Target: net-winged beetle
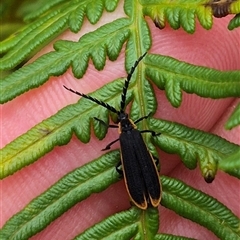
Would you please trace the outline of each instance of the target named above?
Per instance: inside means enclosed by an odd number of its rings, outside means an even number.
[[[136,61],[125,81],[121,97],[120,110],[117,110],[108,104],[90,96],[73,90],[64,86],[68,90],[74,93],[92,101],[106,108],[110,111],[117,114],[118,118],[117,125],[108,125],[100,119],[94,118],[109,127],[120,129],[119,130],[119,138],[108,144],[104,150],[110,149],[111,145],[119,140],[120,142],[122,170],[127,191],[130,197],[130,199],[135,205],[141,209],[147,209],[148,205],[155,207],[159,205],[161,198],[161,183],[160,185],[158,170],[155,162],[145,143],[141,134],[148,132],[155,136],[156,136],[155,132],[150,130],[145,130],[139,131],[136,127],[136,123],[148,118],[149,115],[143,117],[134,122],[129,118],[127,113],[124,112],[128,86],[135,69],[146,54],[145,53]],[[118,173],[120,171],[117,167]]]

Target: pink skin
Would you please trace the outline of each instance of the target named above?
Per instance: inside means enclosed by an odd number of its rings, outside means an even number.
[[[98,72],[90,61],[88,71],[81,80],[75,80],[70,69],[63,75],[59,77],[53,77],[45,84],[18,97],[2,106],[2,147],[16,138],[46,118],[49,117],[68,104],[74,103],[80,98],[62,88],[62,84],[85,93],[96,90],[113,79],[127,75],[124,69],[124,55],[123,51],[115,62],[107,61],[103,71]],[[91,140],[88,144],[83,144],[74,135],[68,145],[56,148],[33,164],[4,179],[1,186],[4,193],[2,197],[2,212],[1,227],[14,214],[19,211],[34,198],[40,194],[70,171],[102,155],[101,149],[118,136],[118,132],[110,129],[105,139],[99,142],[93,134]],[[227,31],[227,24],[230,18],[214,19],[214,25],[211,31],[204,30],[198,23],[196,29],[196,33],[192,35],[188,34],[181,29],[176,32],[167,26],[164,30],[157,29],[148,17],[148,21],[153,39],[150,53],[157,53],[171,56],[184,61],[223,70],[235,70],[240,68],[239,53],[239,30]],[[175,121],[222,136],[230,141],[240,144],[239,133],[239,127],[229,131],[224,130],[224,124],[239,101],[232,98],[220,100],[205,99],[197,96],[184,93],[182,105],[177,109],[173,108],[167,100],[164,92],[154,87],[159,105],[155,117]],[[78,204],[64,214],[44,230],[30,239],[36,240],[41,239],[70,239],[95,223],[112,214],[130,208],[129,199],[123,181],[120,181],[103,192],[91,196],[86,200]],[[198,168],[193,170],[186,169],[177,155],[169,155],[159,150],[161,161],[161,174],[180,179],[194,187],[212,195],[230,208],[236,215],[240,216],[239,201],[239,181],[225,173],[219,171],[213,184],[207,184],[203,179]],[[197,224],[191,222],[160,206],[161,225],[160,230],[162,232],[181,235],[201,239],[217,239],[215,235]],[[116,17],[116,13],[106,14],[95,27],[86,22],[83,27],[81,34],[94,29],[105,22],[109,22]],[[77,40],[79,36],[66,32],[61,38],[73,40]],[[39,54],[52,50],[51,44]],[[119,148],[118,142],[112,148]],[[119,17],[123,13],[119,11]]]

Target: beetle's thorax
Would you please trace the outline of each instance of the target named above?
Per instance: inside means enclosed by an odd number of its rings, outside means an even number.
[[[128,118],[128,114],[124,113],[120,113],[118,118],[119,122],[119,131],[120,133],[125,132],[131,132],[134,128],[135,130],[136,126],[132,120]]]

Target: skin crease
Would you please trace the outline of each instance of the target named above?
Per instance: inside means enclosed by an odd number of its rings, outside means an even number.
[[[113,79],[127,75],[124,69],[124,48],[115,63],[107,60],[104,70],[98,72],[93,66],[91,60],[86,73],[81,81],[74,78],[70,68],[64,75],[50,78],[47,83],[18,97],[2,106],[2,147],[40,122],[68,104],[74,103],[80,98],[62,88],[62,84],[85,93],[94,91]],[[1,204],[2,212],[1,227],[11,216],[19,211],[32,200],[70,171],[102,155],[101,149],[118,136],[118,132],[110,128],[105,139],[100,142],[93,134],[88,144],[81,143],[74,135],[68,145],[57,147],[33,164],[4,179],[1,183],[3,192]],[[195,64],[212,67],[221,70],[235,70],[240,68],[239,52],[235,50],[239,48],[239,30],[228,31],[227,27],[230,17],[220,19],[214,19],[213,30],[207,31],[197,24],[196,33],[192,35],[188,34],[181,29],[176,31],[167,26],[164,30],[158,30],[151,21],[147,17],[152,36],[152,46],[149,52],[167,55]],[[230,131],[224,130],[224,124],[239,101],[232,98],[217,100],[205,99],[197,96],[184,93],[181,106],[177,109],[173,108],[167,100],[164,92],[154,87],[159,105],[155,117],[174,121],[209,132],[217,134],[233,142],[240,144],[239,136],[240,128],[235,128]],[[82,231],[112,214],[128,209],[131,205],[122,180],[101,193],[92,195],[86,200],[76,205],[52,223],[45,229],[31,238],[35,240],[46,239],[71,239]],[[167,154],[159,150],[161,166],[161,174],[180,179],[191,186],[210,194],[229,207],[240,218],[239,199],[239,181],[235,178],[219,171],[213,183],[208,185],[203,179],[199,169],[189,170],[184,166],[178,156]],[[161,224],[160,228],[161,232],[186,236],[201,239],[218,239],[215,235],[206,229],[186,219],[181,218],[173,212],[160,206]],[[91,26],[87,21],[84,25],[81,34],[98,27],[105,22],[109,22],[116,18],[116,12],[110,14],[106,12],[97,26]],[[81,36],[66,32],[60,38],[76,40]],[[39,54],[52,50],[51,44]],[[111,149],[118,148],[120,144],[116,143]],[[123,15],[119,7],[117,12]]]

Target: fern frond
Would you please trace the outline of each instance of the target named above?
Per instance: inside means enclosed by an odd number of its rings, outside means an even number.
[[[178,29],[181,27],[188,33],[195,33],[196,17],[202,26],[206,29],[210,29],[213,23],[212,18],[213,16],[218,17],[223,17],[229,14],[235,14],[240,12],[240,0],[234,1],[235,0],[225,1],[202,0],[196,1],[192,1],[180,0],[172,2],[168,2],[155,0],[150,1],[146,0],[142,0],[141,3],[143,7],[143,13],[151,18],[155,24],[157,28],[163,29],[168,22],[173,29]]]
[[[68,28],[75,33],[80,31],[85,15],[91,23],[95,25],[102,15],[104,8],[108,11],[112,11],[116,8],[118,0],[113,1],[110,4],[109,1],[99,0],[93,2],[91,1],[63,1],[57,0],[55,1],[51,1],[47,4],[42,6],[36,13],[29,14],[27,17],[28,20],[39,17],[31,23],[28,24],[18,32],[1,42],[0,53],[6,53],[0,60],[0,70],[8,70],[13,68],[31,56],[57,36]],[[54,10],[49,10],[54,7]],[[46,14],[47,11],[51,11],[50,12]]]
[[[225,126],[227,130],[228,129],[229,130],[239,125],[240,125],[240,104],[238,104],[235,109],[234,111],[227,122]]]
[[[179,107],[181,103],[182,99],[182,90],[188,93],[194,93],[202,97],[210,97],[214,99],[220,98],[224,98],[233,96],[236,97],[240,97],[240,84],[239,71],[221,71],[204,67],[197,66],[179,61],[170,57],[165,56],[153,55],[149,55],[145,58],[145,63],[148,67],[146,69],[146,75],[161,89],[165,89],[166,93],[168,99],[174,107]]]
[[[155,129],[153,130],[162,134],[158,137],[154,138],[154,140],[160,148],[169,153],[177,153],[181,158],[183,162],[188,168],[193,169],[197,166],[197,162],[199,162],[200,168],[203,176],[207,182],[211,182],[214,178],[218,167],[218,163],[230,155],[240,150],[239,146],[229,142],[221,137],[195,129],[190,129],[183,125],[169,122],[164,120],[151,119],[150,122],[151,129]]]
[[[234,18],[232,19],[231,20],[228,26],[228,29],[231,30],[235,29],[236,28],[240,27],[240,14],[236,14]]]
[[[88,66],[88,61],[91,57],[95,66],[99,70],[103,69],[106,59],[107,54],[110,60],[115,60],[120,52],[123,44],[126,40],[129,34],[129,20],[125,19],[119,19],[100,28],[95,32],[88,33],[81,38],[79,42],[74,42],[62,40],[57,42],[55,46],[56,51],[45,54],[32,63],[16,71],[7,77],[1,82],[0,95],[0,103],[4,103],[29,90],[40,86],[48,80],[49,76],[58,76],[62,74],[71,66],[75,77],[80,78],[84,75]]]

